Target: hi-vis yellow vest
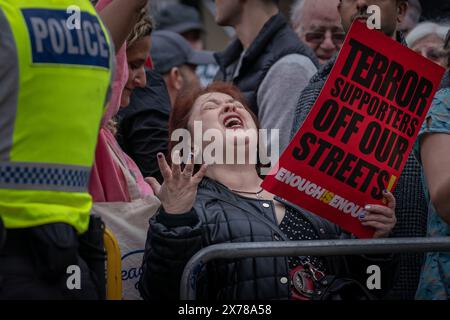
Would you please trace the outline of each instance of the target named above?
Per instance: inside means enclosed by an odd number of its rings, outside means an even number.
[[[88,0],[0,0],[0,216],[7,228],[23,228],[58,222],[69,223],[81,233],[87,229],[92,200],[87,191],[89,176],[93,162],[99,127],[110,86],[114,57],[107,31]],[[73,14],[67,12],[70,6],[77,6],[81,11],[79,15],[80,28],[70,18]]]

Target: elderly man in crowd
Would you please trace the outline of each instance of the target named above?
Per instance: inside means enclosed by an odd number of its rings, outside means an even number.
[[[334,54],[339,51],[345,39],[345,33],[342,27],[339,14],[337,8],[340,0],[297,0],[294,4],[291,11],[291,23],[294,30],[298,35],[300,39],[306,43],[315,53],[318,58],[320,63],[323,64],[333,57]]]

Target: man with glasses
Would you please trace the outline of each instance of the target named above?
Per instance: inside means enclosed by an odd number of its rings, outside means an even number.
[[[394,237],[416,237],[425,236],[426,232],[427,206],[421,182],[421,169],[414,156],[410,155],[394,192],[397,202],[396,214],[398,221],[392,235]],[[366,23],[369,17],[367,10],[370,5],[377,5],[381,11],[381,32],[406,46],[403,36],[399,31],[399,27],[405,16],[408,5],[408,0],[339,0],[338,9],[343,30],[347,33],[355,19]],[[400,258],[399,277],[397,282],[389,297],[397,299],[413,299],[418,283],[423,256],[418,254],[401,254]],[[291,139],[304,121],[319,95],[336,61],[336,55],[315,74],[301,95],[295,113],[293,127],[291,133]],[[397,270],[389,270],[394,273]]]
[[[303,41],[314,51],[322,65],[331,59],[335,53],[339,51],[345,39],[345,33],[342,27],[337,7],[339,0],[297,0],[292,8],[291,19],[292,26],[299,37]]]

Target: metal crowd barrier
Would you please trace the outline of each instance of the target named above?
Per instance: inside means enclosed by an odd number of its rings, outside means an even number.
[[[208,246],[198,252],[190,259],[185,268],[182,276],[180,290],[180,296],[181,300],[196,300],[196,287],[198,274],[204,265],[212,260],[219,259],[231,259],[255,257],[303,256],[351,255],[366,254],[402,253],[421,252],[450,252],[450,237],[438,237],[436,238],[404,238],[370,239],[332,240],[298,241],[282,242],[262,242],[240,243],[227,243]]]

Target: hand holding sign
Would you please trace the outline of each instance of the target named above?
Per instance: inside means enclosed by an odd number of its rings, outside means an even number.
[[[381,238],[388,237],[394,228],[397,221],[395,214],[396,201],[392,193],[388,192],[383,193],[385,199],[388,205],[384,206],[374,204],[369,205],[365,205],[366,213],[361,215],[359,218],[361,220],[361,224],[366,227],[371,227],[375,229],[374,238]]]

